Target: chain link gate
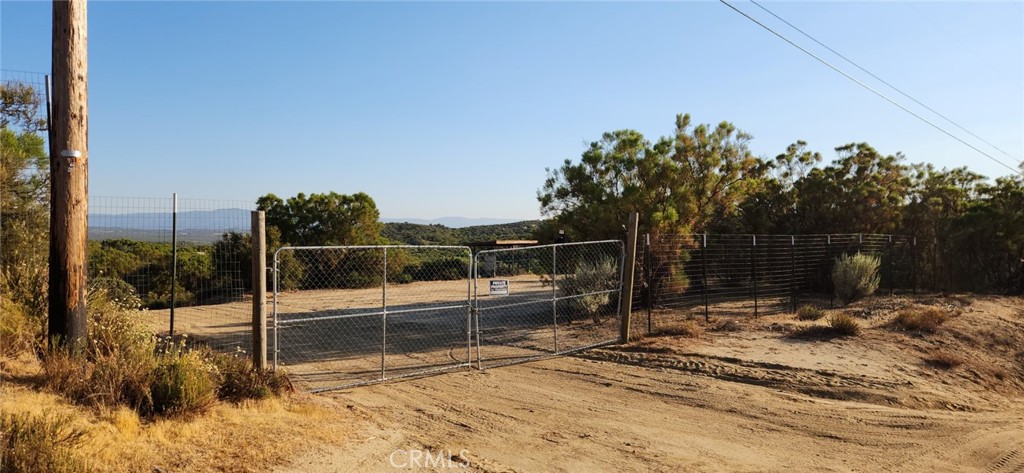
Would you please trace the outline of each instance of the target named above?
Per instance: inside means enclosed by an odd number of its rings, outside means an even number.
[[[567,353],[619,341],[620,311],[624,254],[623,242],[616,240],[594,242],[573,243],[481,251],[474,257],[474,315],[478,368],[484,368],[522,362],[541,357]]]
[[[272,353],[274,368],[285,368],[296,383],[313,392],[341,388],[469,366],[471,357],[471,282],[472,254],[470,248],[458,246],[338,246],[334,247],[285,247],[275,251],[273,263]]]

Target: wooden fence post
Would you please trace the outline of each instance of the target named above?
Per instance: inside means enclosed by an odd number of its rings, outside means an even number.
[[[267,330],[266,305],[266,249],[265,226],[265,215],[263,211],[251,211],[252,266],[253,309],[252,316],[252,356],[254,367],[259,370],[267,369],[267,342],[266,338]]]

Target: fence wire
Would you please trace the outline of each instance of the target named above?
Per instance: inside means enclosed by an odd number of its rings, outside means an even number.
[[[659,312],[670,311],[677,316],[701,317],[743,315],[755,316],[794,311],[801,305],[831,306],[835,304],[831,276],[833,264],[842,255],[864,253],[880,257],[880,291],[913,290],[917,287],[913,239],[905,236],[853,234],[829,235],[739,235],[681,234],[643,237],[637,252],[637,268],[634,286],[633,333],[649,333],[657,330]]]
[[[251,257],[250,214],[255,205],[246,201],[179,199],[176,211],[173,198],[136,198],[91,196],[89,200],[89,278],[91,286],[104,289],[114,298],[131,300],[148,309],[146,316],[156,333],[185,334],[218,350],[249,350],[251,343]]]
[[[417,375],[469,365],[471,353],[470,292],[471,250],[467,247],[418,246],[371,246],[367,247],[285,247],[276,252],[274,258],[274,289],[272,349],[275,367],[283,368],[305,389],[319,391]]]
[[[15,99],[10,102],[4,102],[5,113],[3,117],[4,120],[11,119],[14,123],[4,123],[4,126],[11,125],[19,129],[31,131],[45,131],[48,125],[46,111],[46,73],[0,69],[0,86]]]
[[[621,241],[601,241],[482,251],[475,256],[475,313],[478,365],[482,368],[498,366],[556,354],[566,353],[616,341],[619,335],[619,309],[622,273],[623,247]]]

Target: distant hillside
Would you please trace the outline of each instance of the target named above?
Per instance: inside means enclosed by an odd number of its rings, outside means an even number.
[[[392,222],[384,224],[382,236],[396,243],[415,245],[456,245],[482,241],[514,239],[532,239],[534,232],[540,224],[540,220],[532,220],[509,223],[471,226],[460,228],[451,228],[438,224],[426,225],[411,223],[398,223]]]
[[[384,223],[406,223],[422,225],[439,225],[454,229],[458,229],[475,226],[487,226],[514,223],[518,223],[512,219],[488,218],[446,217],[442,217],[433,219],[399,218],[382,217],[380,220]]]

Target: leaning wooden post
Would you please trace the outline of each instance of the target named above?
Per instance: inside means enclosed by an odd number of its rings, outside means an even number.
[[[621,328],[620,342],[627,343],[630,338],[630,325],[635,269],[638,223],[638,212],[631,212],[629,216],[629,221],[627,231],[626,252],[624,264],[620,310]]]
[[[267,369],[267,342],[266,337],[267,329],[266,306],[266,250],[265,227],[265,215],[263,211],[252,211],[251,215],[252,265],[253,308],[252,331],[252,356],[254,367],[259,370]]]
[[[87,245],[88,185],[87,13],[86,0],[53,1],[52,18],[52,71],[53,81],[51,122],[48,126],[50,141],[50,221],[48,315],[48,337],[50,342],[65,343],[74,348],[81,347],[87,336],[86,287]]]

